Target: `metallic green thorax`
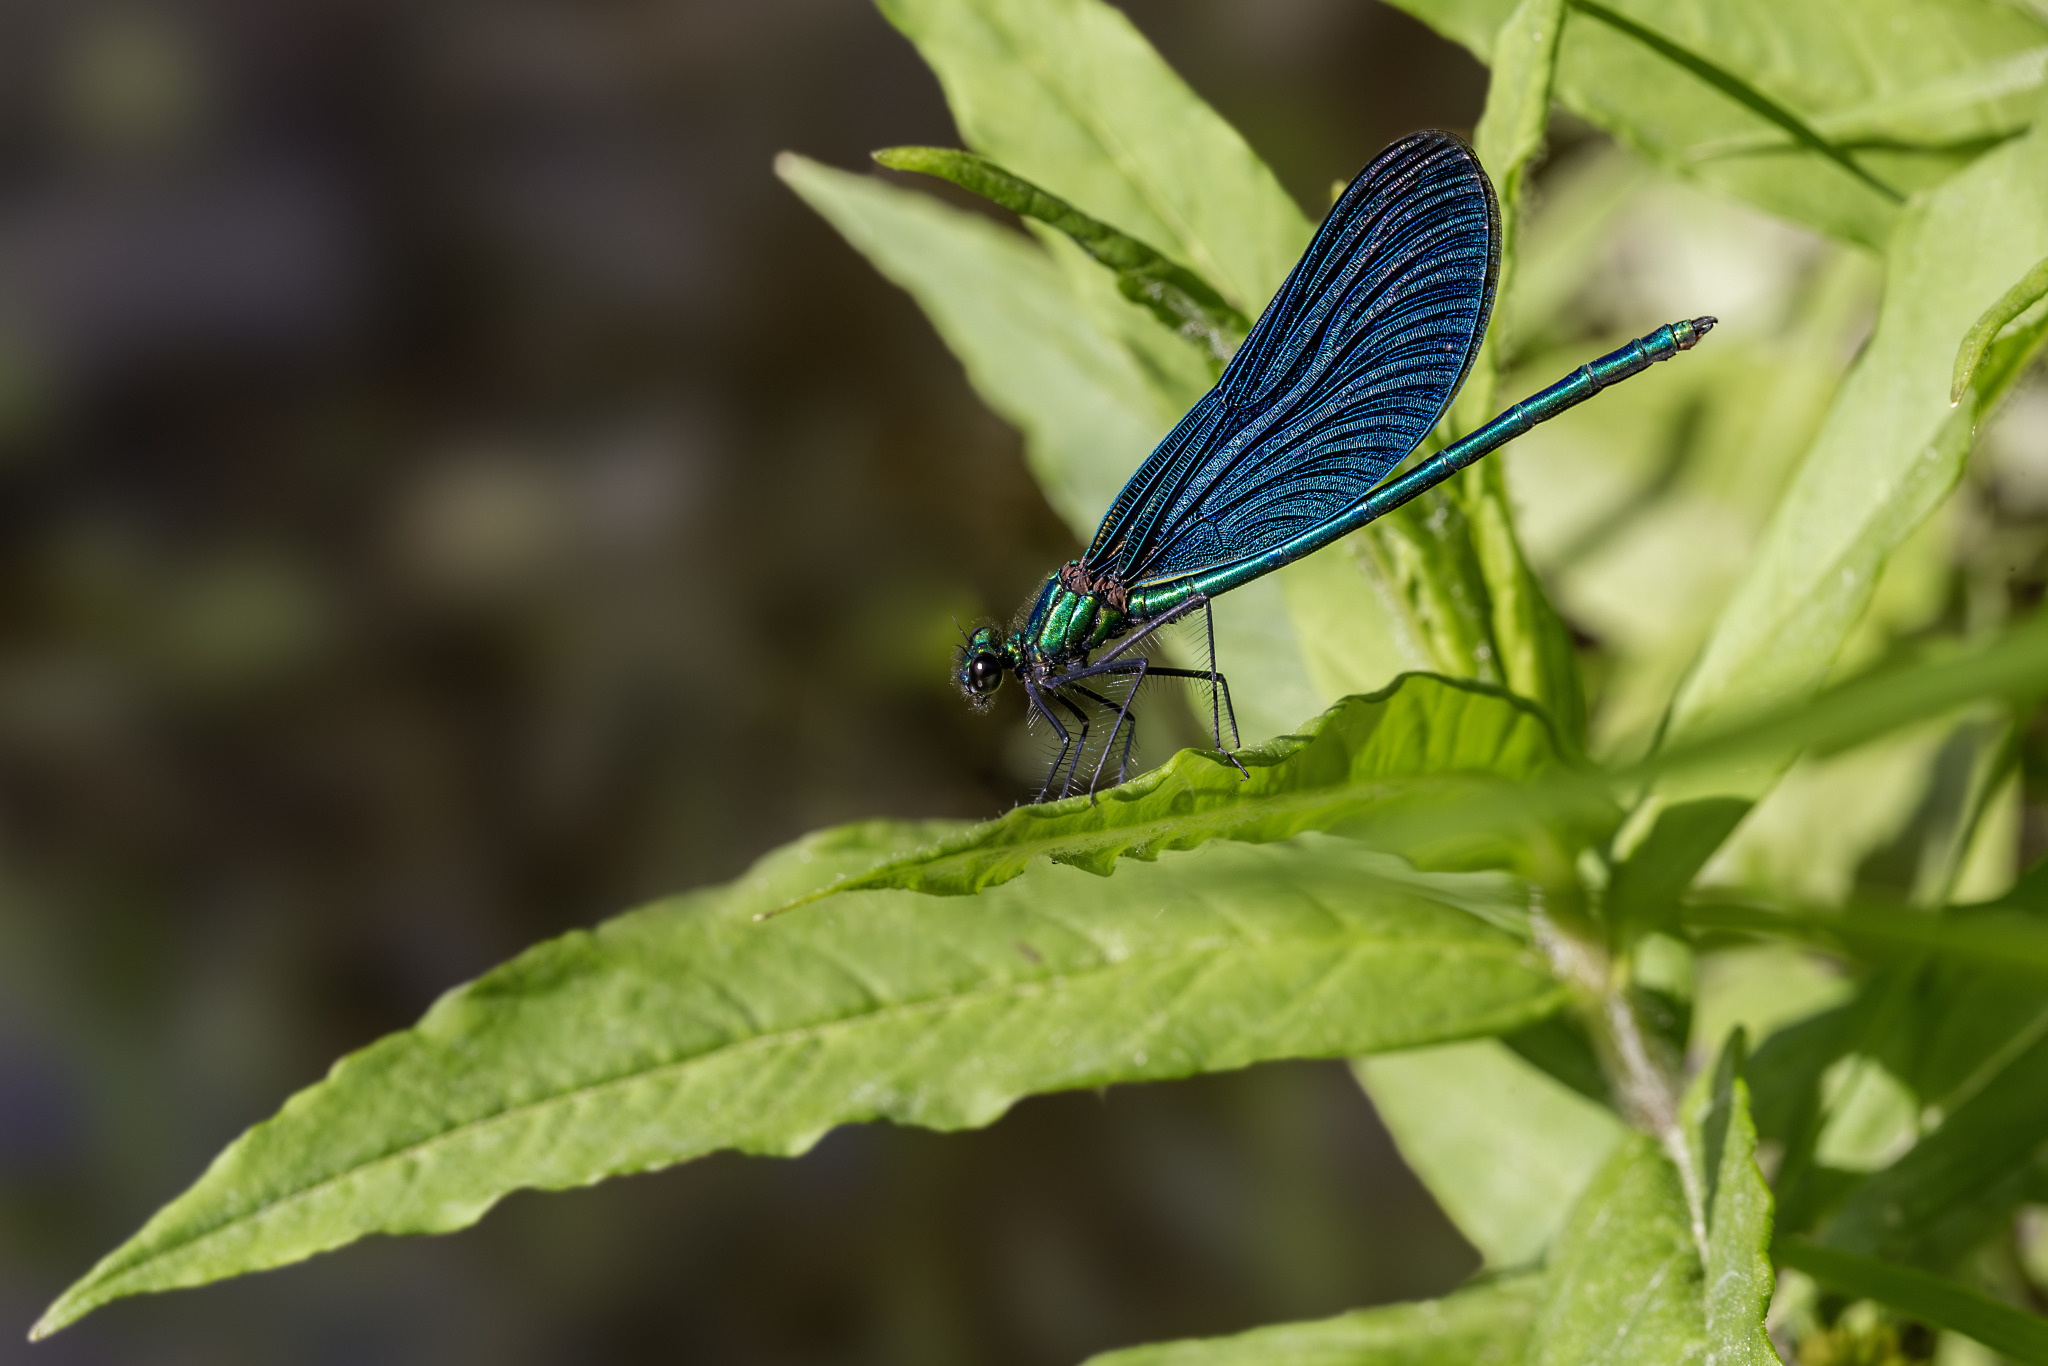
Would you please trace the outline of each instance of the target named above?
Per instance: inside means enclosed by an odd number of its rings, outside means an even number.
[[[1078,658],[1125,633],[1133,623],[1127,613],[1116,608],[1102,595],[1078,592],[1062,583],[1060,572],[1047,578],[1020,630],[1016,633],[1027,654],[1050,660]]]

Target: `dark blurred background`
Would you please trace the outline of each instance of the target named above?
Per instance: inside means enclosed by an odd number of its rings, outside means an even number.
[[[953,615],[1006,610],[1074,546],[1025,474],[1017,436],[981,408],[924,320],[770,175],[781,148],[856,167],[878,145],[956,142],[935,83],[905,42],[858,0],[193,0],[0,0],[0,1362],[1065,1362],[1135,1340],[1219,1332],[1448,1289],[1475,1260],[1409,1176],[1342,1068],[1296,1064],[1176,1085],[1034,1100],[978,1135],[842,1130],[801,1161],[720,1158],[575,1194],[515,1197],[473,1230],[442,1239],[377,1240],[278,1274],[118,1306],[34,1349],[19,1337],[52,1296],[332,1059],[414,1019],[437,993],[538,940],[674,890],[725,878],[800,831],[862,815],[992,815],[1025,788],[1012,720],[974,717],[944,679]],[[1128,7],[1143,31],[1262,151],[1308,208],[1392,137],[1421,125],[1470,128],[1484,85],[1472,60],[1373,0],[1159,0]]]

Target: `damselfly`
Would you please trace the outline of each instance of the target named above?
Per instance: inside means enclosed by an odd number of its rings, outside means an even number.
[[[1120,737],[1119,783],[1129,765],[1135,725],[1129,710],[1139,684],[1155,676],[1202,680],[1210,685],[1213,736],[1220,751],[1226,719],[1239,741],[1227,683],[1215,667],[1213,618],[1208,620],[1208,669],[1160,666],[1141,652],[1164,627],[1209,609],[1214,597],[1316,551],[1407,502],[1512,439],[1611,385],[1694,346],[1717,321],[1707,316],[1669,324],[1582,367],[1389,481],[1385,477],[1422,444],[1463,384],[1484,339],[1499,274],[1500,214],[1490,182],[1471,149],[1455,135],[1431,130],[1404,138],[1381,153],[1346,189],[1215,385],[1178,423],[1124,486],[1082,557],[1052,572],[1008,628],[983,624],[969,635],[956,660],[956,678],[966,697],[984,709],[1007,674],[1018,677],[1034,714],[1048,722],[1061,747],[1038,799],[1074,792],[1087,742],[1090,703],[1115,716],[1087,785],[1093,792]],[[1105,694],[1115,682],[1129,684],[1120,703]]]

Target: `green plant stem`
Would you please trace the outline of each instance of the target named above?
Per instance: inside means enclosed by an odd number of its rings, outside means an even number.
[[[1656,1141],[1678,1172],[1685,1195],[1694,1241],[1704,1264],[1707,1254],[1706,1200],[1680,1118],[1683,1083],[1680,1061],[1647,1024],[1630,987],[1627,958],[1612,955],[1598,939],[1564,930],[1554,918],[1539,912],[1532,920],[1537,941],[1555,973],[1574,992],[1611,1091],[1626,1121]]]

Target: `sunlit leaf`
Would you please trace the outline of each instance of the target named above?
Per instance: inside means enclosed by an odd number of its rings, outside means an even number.
[[[818,835],[770,857],[733,885],[682,897],[542,945],[440,1000],[418,1025],[353,1055],[224,1152],[200,1180],[62,1296],[38,1328],[47,1334],[112,1299],[279,1266],[373,1233],[439,1233],[469,1225],[511,1190],[569,1188],[722,1150],[800,1154],[836,1124],[877,1119],[947,1130],[988,1124],[1023,1095],[1230,1068],[1273,1057],[1350,1055],[1513,1029],[1555,1009],[1561,990],[1526,943],[1488,922],[1514,913],[1515,887],[1496,875],[1426,875],[1342,840],[1316,839],[1283,847],[1228,845],[1126,869],[1113,881],[1050,866],[969,902],[892,891],[842,898],[763,924],[754,917],[931,833],[931,828],[872,824]]]
[[[1482,1040],[1361,1059],[1354,1067],[1407,1163],[1491,1269],[1537,1265],[1571,1209],[1627,1128],[1612,1112],[1545,1075],[1495,1040]]]
[[[1544,1289],[1540,1277],[1499,1280],[1459,1291],[1442,1299],[1357,1311],[1321,1321],[1264,1327],[1230,1337],[1159,1344],[1125,1349],[1090,1358],[1084,1366],[1516,1366]]]
[[[1367,836],[1424,812],[1441,813],[1442,820],[1423,823],[1435,833],[1412,845],[1396,840],[1399,851],[1437,865],[1514,866],[1527,833],[1464,827],[1456,813],[1480,794],[1566,767],[1551,727],[1529,705],[1491,688],[1411,674],[1380,694],[1347,699],[1307,731],[1236,755],[1249,777],[1221,756],[1191,749],[1141,778],[1099,795],[1024,807],[850,878],[826,891],[891,886],[949,895],[969,894],[1016,877],[1040,855],[1106,875],[1125,857],[1144,858],[1218,839],[1264,842],[1315,829]],[[1587,838],[1614,808],[1582,793],[1580,802],[1555,812]]]
[[[1774,1281],[1768,1258],[1772,1201],[1754,1160],[1755,1134],[1748,1114],[1746,1089],[1737,1075],[1738,1043],[1694,1085],[1669,1148],[1644,1133],[1625,1137],[1582,1196],[1552,1251],[1546,1273],[1552,1295],[1537,1321],[1527,1359],[1534,1366],[1575,1366],[1586,1362],[1659,1364],[1698,1359],[1755,1366],[1778,1361],[1762,1324]]]

